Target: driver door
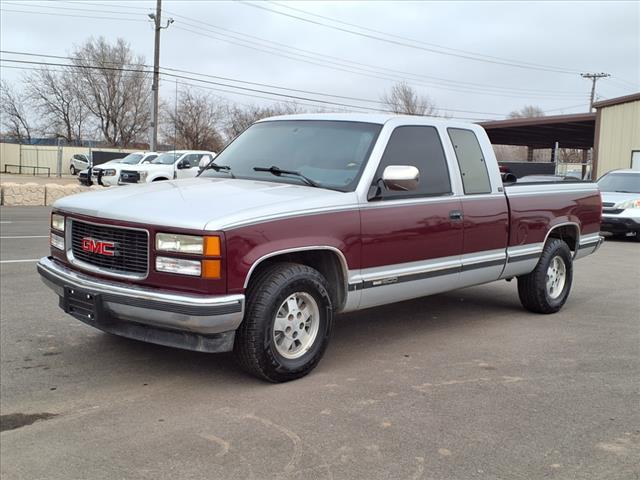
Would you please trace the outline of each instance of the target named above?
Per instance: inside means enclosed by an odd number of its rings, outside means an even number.
[[[176,178],[186,178],[195,177],[197,174],[199,169],[198,167],[200,159],[203,154],[185,154],[176,164]]]
[[[455,289],[459,278],[463,236],[460,199],[453,195],[450,171],[438,130],[431,126],[400,126],[393,131],[379,165],[375,178],[380,180],[385,167],[393,165],[415,166],[421,174],[417,189],[409,191],[389,191],[375,179],[373,188],[380,186],[379,194],[370,199],[361,209],[362,254],[361,273],[361,309]]]

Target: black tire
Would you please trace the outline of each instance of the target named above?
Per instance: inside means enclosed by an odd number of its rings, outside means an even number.
[[[333,308],[325,279],[317,270],[304,265],[292,263],[279,263],[265,269],[250,283],[247,293],[245,316],[243,321],[236,333],[234,348],[234,355],[241,368],[253,375],[274,383],[290,381],[307,375],[318,363],[326,350],[332,330],[333,320]],[[299,292],[310,295],[318,306],[318,330],[313,342],[302,356],[294,359],[285,358],[278,352],[274,335],[274,325],[277,313],[288,297]]]
[[[162,177],[158,177],[160,178],[157,178],[151,181],[154,182],[161,181],[165,181],[169,179]]]
[[[77,171],[73,165],[70,168],[70,173],[75,176],[77,173]]]
[[[532,312],[546,314],[554,313],[560,310],[566,301],[570,292],[572,281],[572,254],[567,244],[563,240],[551,238],[547,241],[537,265],[531,273],[518,277],[518,292],[521,303],[524,308]],[[547,287],[547,272],[552,262],[557,256],[564,263],[565,271],[565,281],[560,293],[556,296],[549,293]]]

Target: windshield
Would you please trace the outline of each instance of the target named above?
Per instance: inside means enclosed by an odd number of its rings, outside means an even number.
[[[269,172],[254,172],[254,167],[271,167],[298,172],[322,187],[342,191],[350,191],[354,190],[382,125],[367,123],[335,121],[283,120],[265,122],[254,124],[237,138],[222,152],[215,159],[215,164],[227,166],[236,178],[254,179],[295,184],[305,184],[300,177],[289,175],[276,176]],[[229,177],[229,173],[209,169],[202,172],[202,177]]]
[[[119,160],[119,163],[122,163],[132,165],[139,163],[143,156],[142,154],[131,153],[124,157],[123,159]]]
[[[612,173],[607,174],[598,181],[598,185],[601,191],[606,192],[617,192],[640,193],[640,174],[628,173]]]
[[[172,164],[183,154],[180,152],[165,152],[154,159],[149,163],[156,164],[162,164],[167,165]]]

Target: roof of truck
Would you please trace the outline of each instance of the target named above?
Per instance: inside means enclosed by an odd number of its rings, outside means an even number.
[[[258,122],[281,120],[314,120],[337,121],[344,121],[383,124],[393,120],[404,121],[408,123],[415,122],[422,124],[427,123],[433,125],[473,125],[472,123],[436,117],[411,115],[385,114],[340,113],[305,113],[303,114],[295,114],[276,116],[263,119]]]

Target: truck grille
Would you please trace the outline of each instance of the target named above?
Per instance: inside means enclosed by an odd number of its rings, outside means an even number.
[[[623,212],[624,210],[625,209],[607,208],[603,208],[603,213],[610,214],[619,214]]]
[[[125,183],[138,183],[140,179],[140,174],[136,171],[122,170],[119,178],[120,182]]]
[[[81,262],[80,266],[87,268],[92,266],[116,275],[144,278],[148,270],[148,231],[88,223],[77,220],[71,220],[71,245],[72,255],[70,259],[72,263]]]

